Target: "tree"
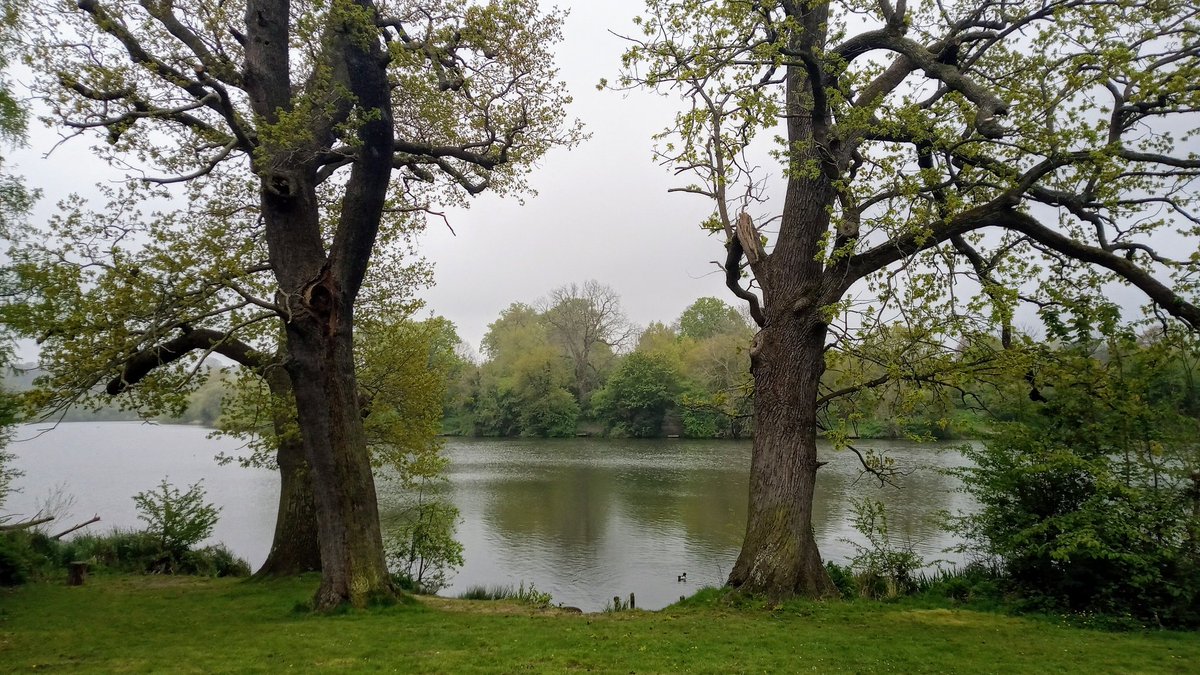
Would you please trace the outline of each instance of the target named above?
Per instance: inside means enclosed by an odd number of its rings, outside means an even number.
[[[0,391],[0,509],[2,509],[7,498],[13,491],[12,482],[23,473],[12,467],[13,455],[6,450],[12,425],[17,421],[17,407],[16,402],[11,395],[6,392]],[[7,519],[4,515],[0,515],[0,525]]]
[[[20,19],[20,6],[11,0],[0,0],[0,142],[6,145],[24,142],[27,119],[27,112],[14,95],[7,77],[4,73],[13,50],[15,35],[14,27]],[[24,221],[38,192],[28,190],[21,179],[2,170],[4,157],[0,156],[0,234],[10,231]],[[12,426],[18,419],[18,404],[10,393],[0,390],[0,508],[12,490],[11,483],[22,474],[11,466],[14,456],[5,449]],[[0,367],[7,368],[11,362],[11,348],[7,333],[0,337],[4,342],[0,349]]]
[[[635,351],[622,359],[603,389],[596,393],[594,404],[597,414],[611,428],[634,437],[654,437],[661,433],[665,413],[673,404],[679,389],[678,374],[671,369],[669,361],[655,356]]]
[[[515,302],[503,311],[483,338],[482,345],[488,359],[480,369],[479,394],[476,403],[476,434],[505,436],[573,436],[580,410],[579,403],[567,388],[572,382],[570,369],[559,348],[551,342],[548,325],[533,307]]]
[[[711,432],[705,435],[738,438],[747,430],[753,399],[753,382],[748,373],[750,348],[753,332],[742,321],[723,332],[716,333],[692,344],[685,358],[685,372],[692,387],[681,399],[685,431],[690,435],[698,435],[698,429],[688,430],[688,426],[701,425],[711,428]]]
[[[438,477],[444,466],[434,460],[440,456],[441,444],[437,441],[446,377],[452,363],[452,346],[457,340],[451,323],[437,318],[421,322],[389,315],[386,319],[363,312],[358,315],[361,337],[355,349],[364,422],[373,467],[409,487]],[[274,365],[264,369],[242,369],[231,394],[226,398],[219,428],[222,433],[241,439],[252,452],[237,460],[244,465],[278,467],[281,485],[276,528],[269,555],[255,576],[285,576],[321,569],[310,475],[301,444],[290,380],[283,369]],[[403,303],[393,303],[393,310],[405,311]]]
[[[1046,310],[1088,315],[1083,299],[1098,297],[1106,282],[1129,284],[1146,295],[1158,311],[1200,328],[1200,310],[1190,301],[1195,257],[1162,255],[1150,237],[1162,229],[1197,234],[1193,184],[1200,161],[1175,140],[1191,138],[1200,101],[1195,25],[1200,9],[1184,1],[1111,3],[1098,1],[862,3],[781,0],[728,3],[697,0],[648,0],[642,35],[631,37],[622,84],[676,92],[686,103],[657,147],[663,161],[695,176],[696,182],[679,188],[714,201],[714,214],[703,226],[724,236],[726,285],[747,304],[759,331],[751,351],[756,429],[746,536],[728,582],[735,589],[777,597],[835,593],[812,534],[812,497],[820,464],[815,450],[822,409],[838,397],[897,380],[922,381],[934,376],[888,364],[881,376],[832,391],[821,387],[826,355],[898,320],[928,345],[954,346],[965,335],[996,332],[1016,352],[1011,323],[1015,304],[1028,299]],[[782,181],[778,187],[760,173],[772,134]]]
[[[221,199],[232,184],[255,199],[236,202],[253,213],[253,228],[239,232],[234,243],[264,242],[270,294],[246,293],[247,304],[276,318],[283,336],[283,366],[292,382],[301,439],[312,476],[321,550],[322,578],[315,605],[363,604],[374,595],[390,594],[354,365],[353,340],[355,305],[374,250],[393,237],[395,217],[429,208],[433,201],[488,190],[521,191],[526,170],[550,147],[578,139],[576,127],[562,127],[565,94],[554,78],[549,47],[559,36],[560,14],[541,14],[532,0],[464,4],[440,0],[414,2],[247,0],[244,4],[186,0],[170,3],[84,0],[77,5],[38,13],[31,61],[41,74],[36,83],[51,105],[50,115],[77,132],[96,130],[107,143],[97,150],[115,162],[145,163],[149,182],[186,184],[194,199]],[[228,274],[233,291],[252,270],[239,267]]]
[[[605,364],[597,362],[624,345],[635,333],[621,310],[619,295],[610,287],[591,279],[581,286],[573,283],[554,289],[541,304],[542,315],[549,328],[550,337],[568,354],[574,370],[574,388],[581,406],[586,406],[598,382],[598,377]]]
[[[714,297],[704,297],[698,299],[683,311],[678,321],[680,335],[697,340],[702,340],[718,334],[732,332],[747,325],[737,309]]]
[[[421,321],[386,322],[377,320],[361,323],[360,384],[370,401],[365,420],[374,463],[382,469],[382,476],[400,487],[399,512],[391,522],[385,522],[385,549],[391,566],[419,592],[434,592],[445,585],[446,571],[462,564],[462,545],[453,538],[459,511],[448,498],[432,489],[435,484],[446,480],[445,471],[448,461],[442,454],[441,432],[443,404],[450,375],[458,360],[455,350],[460,342],[453,324],[439,317]]]
[[[15,28],[21,19],[21,6],[12,0],[2,0],[0,4],[0,143],[7,145],[24,143],[28,113],[13,91],[7,75],[3,74],[16,47],[17,36]],[[23,221],[38,193],[27,189],[21,178],[3,170],[3,157],[0,155],[0,232],[6,232]]]
[[[156,543],[161,559],[154,563],[155,570],[170,574],[175,574],[183,558],[192,547],[209,536],[218,521],[220,508],[205,501],[205,492],[200,482],[190,485],[186,491],[182,491],[164,478],[157,488],[140,492],[133,497],[138,513],[138,518],[146,523],[146,531]]]

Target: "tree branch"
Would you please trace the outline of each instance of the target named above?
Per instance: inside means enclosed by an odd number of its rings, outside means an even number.
[[[192,329],[165,343],[138,353],[125,362],[121,375],[111,380],[104,389],[108,395],[120,394],[141,380],[156,368],[174,362],[194,350],[201,349],[214,351],[250,369],[261,372],[274,362],[271,358],[225,333],[210,329]]]
[[[728,253],[724,267],[726,275],[726,285],[733,294],[748,303],[751,317],[760,328],[767,322],[760,306],[759,298],[749,290],[742,288],[740,284],[741,274],[740,262],[744,252],[737,236],[731,238],[727,245]]]

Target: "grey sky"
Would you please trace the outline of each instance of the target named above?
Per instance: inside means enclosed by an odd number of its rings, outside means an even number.
[[[670,121],[678,101],[645,92],[625,93],[595,90],[600,78],[616,79],[624,43],[608,31],[628,33],[643,4],[638,0],[572,3],[558,57],[561,72],[575,99],[570,113],[584,122],[592,138],[574,150],[551,152],[531,180],[539,194],[521,206],[516,200],[482,195],[469,211],[452,213],[456,238],[443,226],[433,222],[424,239],[424,253],[437,264],[437,287],[427,294],[433,309],[458,323],[461,335],[475,345],[499,311],[514,301],[531,302],[558,285],[594,278],[616,289],[631,320],[642,325],[655,320],[671,321],[698,296],[713,295],[732,301],[711,261],[723,255],[722,241],[701,231],[697,225],[713,208],[701,197],[665,192],[680,181],[652,160],[650,137]]]
[[[583,121],[592,138],[573,150],[551,152],[534,171],[530,183],[540,193],[523,201],[484,194],[474,200],[470,209],[447,212],[456,235],[434,218],[421,242],[421,252],[436,265],[436,287],[425,293],[431,311],[455,321],[462,337],[477,349],[488,324],[511,302],[533,302],[556,286],[594,278],[613,287],[621,296],[626,313],[635,324],[672,320],[697,297],[711,294],[733,302],[711,262],[723,255],[722,241],[699,230],[698,223],[712,208],[702,197],[665,192],[681,182],[652,160],[650,136],[668,124],[679,102],[647,92],[624,93],[595,90],[600,78],[616,79],[624,43],[608,31],[629,32],[632,18],[643,8],[641,0],[564,3],[570,10],[557,60],[575,101],[569,114]],[[34,124],[28,148],[9,155],[18,171],[46,193],[34,216],[43,221],[58,200],[73,192],[88,193],[95,182],[120,175],[90,155],[91,139],[76,138],[56,150],[47,160],[42,157],[57,141],[57,132]]]

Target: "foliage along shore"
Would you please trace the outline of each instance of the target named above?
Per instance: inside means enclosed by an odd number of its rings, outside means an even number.
[[[725,605],[718,591],[706,591],[664,611],[577,615],[494,601],[464,601],[432,597],[333,616],[312,614],[303,605],[311,597],[315,576],[270,582],[182,577],[100,576],[77,588],[45,582],[0,592],[0,666],[15,671],[67,668],[73,672],[174,671],[265,672],[287,668],[419,672],[490,672],[586,670],[604,672],[740,672],[812,669],[822,672],[1185,672],[1200,659],[1200,634],[1164,631],[1115,634],[1062,625],[1045,619],[1013,617],[914,600],[895,603],[864,601],[791,602],[775,608]]]

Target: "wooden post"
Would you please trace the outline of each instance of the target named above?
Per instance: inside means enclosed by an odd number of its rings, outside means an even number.
[[[636,609],[635,600],[635,596],[632,591],[629,596],[629,600],[628,605],[629,609]]]
[[[68,564],[69,572],[67,582],[69,586],[79,586],[84,585],[90,564],[85,561],[73,561]]]

